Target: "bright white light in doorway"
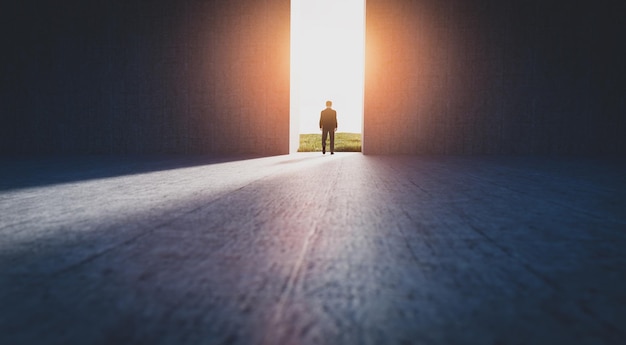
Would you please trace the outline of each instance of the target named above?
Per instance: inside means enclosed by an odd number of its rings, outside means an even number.
[[[364,38],[365,0],[292,0],[291,49],[291,132],[295,130],[302,134],[309,133],[319,133],[318,121],[320,112],[325,106],[325,100],[332,100],[334,109],[338,111],[339,131],[360,133],[362,128],[364,71]]]

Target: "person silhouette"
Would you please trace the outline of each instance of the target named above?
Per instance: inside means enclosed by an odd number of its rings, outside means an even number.
[[[322,153],[325,154],[326,152],[326,141],[328,136],[330,136],[330,149],[331,155],[334,154],[334,143],[335,133],[337,129],[338,125],[337,119],[337,115],[336,111],[332,109],[332,101],[326,101],[326,109],[322,110],[319,123],[320,128],[322,131]]]

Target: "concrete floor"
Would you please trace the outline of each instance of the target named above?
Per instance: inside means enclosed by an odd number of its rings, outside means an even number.
[[[103,158],[19,160],[3,161],[0,170],[0,344],[626,344],[626,164],[617,161],[557,158],[365,156],[348,152],[331,155],[305,154],[238,160],[201,157]]]

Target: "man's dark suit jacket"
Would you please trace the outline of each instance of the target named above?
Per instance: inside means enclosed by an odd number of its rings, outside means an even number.
[[[337,126],[337,115],[336,111],[330,108],[326,108],[321,112],[320,121],[320,128],[330,129],[334,130]]]

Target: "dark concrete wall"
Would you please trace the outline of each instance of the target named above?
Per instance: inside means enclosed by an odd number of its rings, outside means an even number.
[[[0,154],[147,153],[256,153],[269,155],[289,152],[289,0],[175,1],[48,1],[10,1],[0,10]],[[626,154],[625,54],[622,35],[624,6],[619,2],[456,0],[367,0],[366,75],[364,127],[364,152],[374,154]]]
[[[625,49],[623,37],[625,7],[621,2],[544,1],[454,0],[439,1],[423,0],[367,0],[365,101],[364,122],[364,154],[407,153],[416,154],[626,154]]]
[[[0,154],[142,153],[242,153],[279,154],[288,152],[289,94],[289,48],[290,0],[247,1],[243,0],[215,1],[184,0],[170,1],[12,1],[2,5],[0,35],[3,52],[0,57]]]

